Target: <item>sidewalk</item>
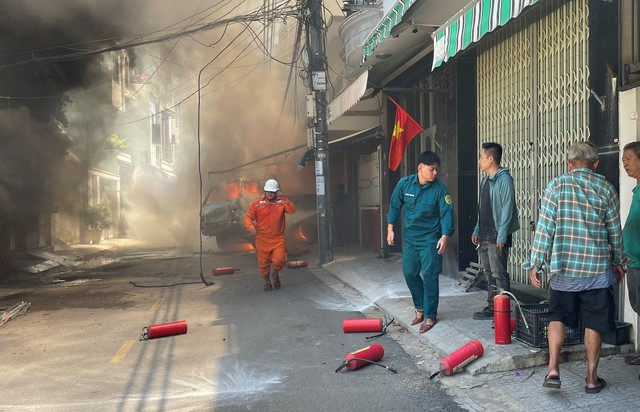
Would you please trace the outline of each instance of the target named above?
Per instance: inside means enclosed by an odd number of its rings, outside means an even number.
[[[428,376],[439,371],[439,360],[475,338],[484,346],[484,354],[465,367],[464,371],[450,376],[441,376],[434,378],[464,409],[472,411],[494,411],[553,412],[560,410],[575,411],[640,411],[639,379],[640,367],[627,365],[624,360],[624,353],[633,352],[633,344],[618,346],[604,345],[598,369],[599,376],[606,380],[608,386],[598,395],[585,395],[586,358],[584,344],[566,346],[563,350],[563,361],[560,367],[562,389],[549,389],[541,386],[547,370],[548,350],[530,347],[514,339],[510,345],[495,345],[491,320],[472,320],[472,314],[486,306],[486,290],[462,291],[455,279],[445,274],[440,276],[440,297],[438,322],[433,329],[422,335],[418,333],[418,326],[409,326],[414,314],[412,302],[401,271],[401,255],[393,255],[387,259],[380,259],[374,253],[355,248],[334,248],[334,261],[322,266],[325,270],[363,296],[362,300],[376,306],[361,310],[366,316],[375,317],[385,313],[395,318],[395,326],[388,327],[395,339],[399,340]],[[525,285],[511,285],[518,298],[536,299],[535,292],[540,290]]]
[[[473,288],[471,292],[464,292],[453,277],[444,274],[440,276],[440,299],[437,325],[430,331],[424,334],[418,334],[418,326],[411,326],[410,322],[414,317],[414,309],[401,270],[401,255],[394,255],[386,259],[377,258],[372,252],[364,251],[358,247],[351,248],[334,248],[334,261],[322,266],[325,270],[356,290],[364,297],[376,305],[419,338],[438,350],[441,358],[451,353],[468,342],[475,339],[479,340],[484,348],[484,355],[466,367],[466,371],[472,375],[519,370],[539,366],[546,366],[548,361],[548,352],[546,348],[539,349],[529,346],[514,339],[510,345],[499,345],[495,343],[491,320],[473,320],[472,314],[486,306],[487,291]],[[585,348],[582,344],[567,346],[563,349],[566,361],[579,361],[585,359]],[[603,344],[602,358],[634,351],[633,345],[629,344],[618,346]],[[536,299],[535,291],[526,289],[536,289],[526,285],[520,285],[518,290],[512,291],[520,298],[522,294],[532,303],[531,299]],[[640,368],[634,370],[637,378]]]

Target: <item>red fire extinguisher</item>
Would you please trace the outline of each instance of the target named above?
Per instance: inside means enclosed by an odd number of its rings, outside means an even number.
[[[383,346],[377,343],[345,355],[343,364],[335,370],[336,373],[345,367],[349,370],[355,370],[363,367],[369,364],[374,364],[385,368],[394,373],[398,373],[393,369],[388,367],[377,362],[384,356],[384,351]]]
[[[287,269],[288,268],[303,268],[308,266],[308,261],[306,260],[297,260],[295,261],[290,261],[286,262]]]
[[[381,332],[384,327],[382,318],[355,318],[351,319],[343,319],[343,329],[344,333],[376,332]]]
[[[495,343],[502,345],[510,344],[512,342],[511,337],[512,332],[511,323],[510,302],[510,298],[502,292],[494,297],[494,321]]]
[[[483,355],[484,349],[480,341],[476,340],[472,340],[441,360],[440,363],[441,370],[435,373],[432,377],[442,372],[447,376],[451,376],[452,375],[474,360]]]
[[[309,249],[305,247],[303,247],[294,250],[290,252],[288,252],[288,255],[291,256],[296,257],[304,255],[309,253]]]
[[[232,274],[239,270],[233,267],[221,267],[217,268],[214,268],[211,275],[216,276]]]
[[[161,324],[157,324],[148,326],[143,328],[142,331],[140,340],[145,340],[177,335],[187,333],[187,325],[186,321],[182,320],[183,321],[172,322]]]

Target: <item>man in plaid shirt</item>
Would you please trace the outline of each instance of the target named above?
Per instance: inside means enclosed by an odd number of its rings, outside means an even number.
[[[595,171],[598,165],[598,154],[595,146],[586,142],[573,144],[568,153],[568,172],[550,182],[545,191],[542,201],[530,258],[523,266],[528,269],[532,284],[536,287],[542,287],[540,275],[544,269],[552,275],[550,281],[551,293],[549,305],[549,367],[542,386],[559,389],[561,385],[559,371],[560,354],[565,338],[565,324],[576,328],[581,317],[585,327],[585,344],[587,355],[587,371],[585,393],[599,393],[607,383],[596,374],[602,343],[602,334],[615,330],[613,285],[624,277],[622,233],[619,214],[619,199],[614,187]]]

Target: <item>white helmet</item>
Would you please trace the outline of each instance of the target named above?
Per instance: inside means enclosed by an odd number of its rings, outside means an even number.
[[[271,179],[267,180],[264,187],[264,191],[271,192],[275,192],[279,191],[279,186],[278,182],[274,179]]]

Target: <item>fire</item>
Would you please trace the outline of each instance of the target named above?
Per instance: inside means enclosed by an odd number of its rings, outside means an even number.
[[[237,182],[231,182],[226,184],[226,187],[227,199],[233,199],[237,198],[240,192],[239,189],[239,183]]]
[[[229,243],[225,245],[224,250],[232,252],[249,252],[254,250],[254,248],[252,244],[248,242],[243,242],[239,240],[236,242]]]
[[[244,197],[248,197],[260,195],[260,184],[256,181],[244,181],[242,184],[242,194]],[[226,184],[226,189],[227,199],[231,200],[239,197],[240,193],[240,183],[236,181],[237,182],[230,182]]]
[[[305,234],[302,226],[299,226],[294,232],[294,233],[298,240],[304,240],[304,241],[308,240],[307,236]]]
[[[247,196],[248,195],[259,195],[260,193],[260,189],[258,184],[259,183],[254,181],[252,182],[245,182],[245,184],[243,188],[243,195]]]
[[[250,243],[239,244],[239,249],[246,252],[253,251],[254,249],[253,245]]]

